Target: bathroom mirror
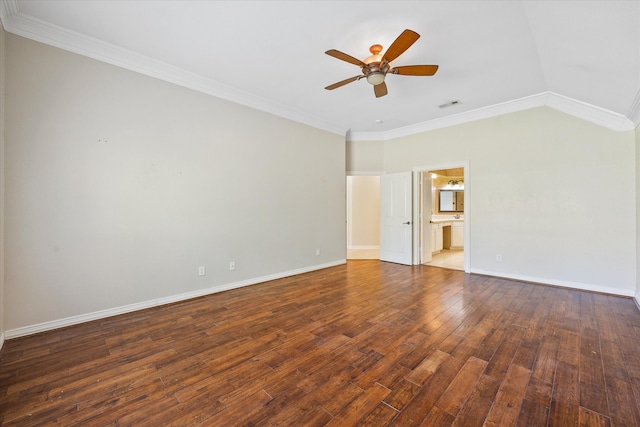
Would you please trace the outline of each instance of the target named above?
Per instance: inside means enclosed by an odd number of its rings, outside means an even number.
[[[439,207],[441,212],[464,212],[464,190],[439,190]]]

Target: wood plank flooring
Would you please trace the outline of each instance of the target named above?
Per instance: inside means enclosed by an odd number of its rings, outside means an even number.
[[[640,426],[640,313],[632,299],[482,276],[427,266],[410,267],[370,260],[356,260],[345,265],[36,335],[7,341],[0,357],[0,419],[2,426],[222,426],[241,425],[350,426],[354,425],[391,426]]]

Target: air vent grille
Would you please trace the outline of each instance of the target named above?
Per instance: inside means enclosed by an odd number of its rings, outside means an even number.
[[[460,104],[461,104],[461,101],[459,100],[454,100],[446,103],[442,104],[437,107],[442,108],[446,108]]]

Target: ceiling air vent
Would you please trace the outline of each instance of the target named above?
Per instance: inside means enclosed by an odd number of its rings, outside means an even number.
[[[455,100],[442,104],[437,107],[441,108],[445,108],[453,106],[460,104],[461,104],[461,101],[459,100]]]

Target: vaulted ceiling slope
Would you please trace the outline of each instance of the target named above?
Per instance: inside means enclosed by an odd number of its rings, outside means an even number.
[[[324,1],[61,1],[1,0],[0,18],[6,31],[327,130],[347,135],[350,139],[386,139],[499,114],[546,105],[616,130],[634,129],[640,122],[640,0],[614,1]],[[388,96],[375,98],[372,87],[363,79],[329,92],[323,87],[361,73],[358,67],[323,54],[327,49],[336,49],[363,60],[372,44],[387,46],[407,27],[422,35],[393,65],[437,64],[441,67],[433,77],[387,75]],[[438,107],[455,100],[460,102],[451,107]]]

